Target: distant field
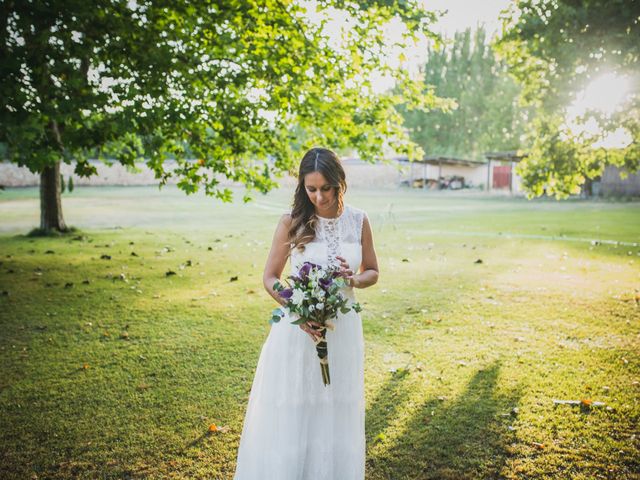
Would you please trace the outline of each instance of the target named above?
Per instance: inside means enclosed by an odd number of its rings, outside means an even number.
[[[640,202],[525,200],[471,193],[352,189],[346,201],[369,212],[382,274],[378,285],[359,292],[366,343],[367,479],[637,479],[640,468],[638,428],[640,381]],[[242,422],[258,356],[269,330],[268,315],[274,303],[261,288],[262,269],[278,217],[289,208],[291,191],[277,191],[248,203],[223,204],[203,195],[187,196],[173,187],[83,187],[63,196],[65,220],[82,231],[74,238],[34,239],[23,236],[39,222],[37,188],[0,191],[0,444],[0,479],[119,478],[232,479]],[[584,400],[583,406],[554,405],[553,399]],[[230,427],[227,432],[207,432],[211,424]]]

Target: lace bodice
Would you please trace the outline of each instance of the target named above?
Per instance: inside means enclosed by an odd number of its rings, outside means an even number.
[[[337,255],[344,257],[352,270],[358,272],[362,259],[362,249],[361,242],[363,221],[366,215],[364,211],[346,204],[340,216],[331,219],[317,216],[316,233],[314,240],[306,244],[304,252],[294,249],[291,254],[291,269],[292,273],[297,271],[303,262],[308,261],[321,265],[338,264]]]

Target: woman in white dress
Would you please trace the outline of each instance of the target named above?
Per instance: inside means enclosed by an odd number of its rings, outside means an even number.
[[[330,384],[324,385],[315,344],[321,333],[314,329],[320,325],[312,321],[294,326],[287,315],[272,326],[260,354],[248,402],[238,453],[234,480],[364,480],[365,467],[364,343],[361,320],[358,313],[352,310],[345,314],[339,313],[333,330],[326,330]],[[282,216],[277,226],[263,276],[264,288],[280,305],[284,303],[272,286],[279,280],[289,257],[292,273],[297,272],[302,263],[307,261],[322,265],[337,264],[349,285],[341,291],[351,302],[355,302],[354,289],[370,287],[378,281],[378,268],[371,227],[364,211],[344,204],[343,197],[346,190],[345,174],[336,153],[324,148],[312,148],[302,158],[291,213]]]

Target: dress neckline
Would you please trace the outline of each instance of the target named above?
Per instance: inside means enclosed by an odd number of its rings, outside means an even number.
[[[340,219],[345,213],[348,207],[345,203],[343,210],[341,214],[336,217],[323,217],[316,214],[316,217],[319,219],[326,221],[336,221]]]

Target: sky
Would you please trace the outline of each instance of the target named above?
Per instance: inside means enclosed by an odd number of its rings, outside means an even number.
[[[445,37],[452,38],[456,31],[461,31],[467,28],[474,29],[483,24],[489,35],[499,33],[501,26],[499,19],[500,11],[510,4],[512,0],[421,0],[422,6],[427,10],[444,12],[431,29]],[[424,63],[424,52],[427,43],[423,42],[402,52],[406,58],[404,66],[417,75],[420,65]],[[325,31],[336,45],[340,43],[340,29],[348,27],[349,20],[340,15],[332,15],[329,24],[325,27]],[[390,43],[401,40],[402,28],[401,22],[395,22],[390,24],[386,30]],[[392,87],[393,83],[390,78],[376,77],[371,79],[375,90],[380,92]],[[314,14],[315,4],[314,0],[303,1],[307,6],[309,19],[313,22],[319,22],[319,14]],[[398,66],[398,58],[401,53],[400,49],[390,50],[386,62],[393,66]]]
[[[440,34],[444,37],[452,38],[457,31],[462,31],[468,28],[474,29],[483,24],[489,37],[500,33],[501,23],[499,19],[500,11],[504,9],[510,4],[512,0],[422,0],[421,4],[428,10],[435,10],[445,12],[433,26],[433,31]],[[424,46],[419,45],[405,53],[410,69],[417,72],[419,66],[424,63]],[[384,89],[389,87],[390,83],[380,78],[378,88]]]
[[[433,10],[447,10],[447,12],[435,26],[435,30],[448,36],[452,36],[457,31],[463,30],[468,27],[475,28],[480,24],[484,24],[490,34],[496,33],[500,29],[500,24],[498,19],[500,11],[508,6],[511,0],[422,0],[422,4],[426,9]]]

